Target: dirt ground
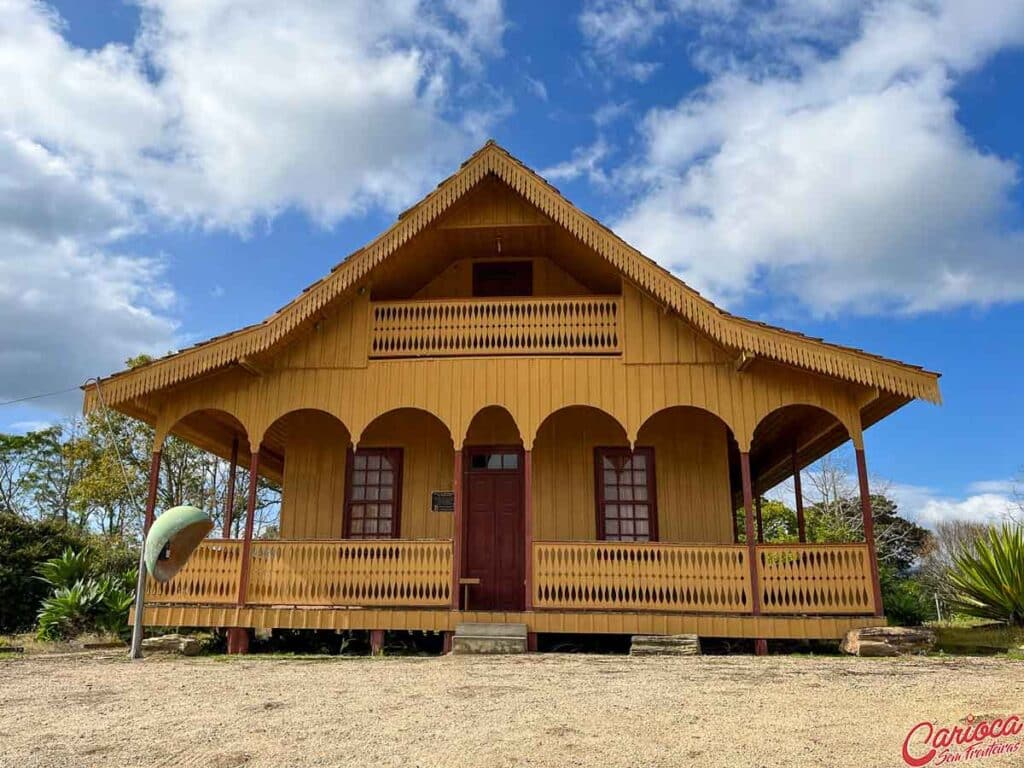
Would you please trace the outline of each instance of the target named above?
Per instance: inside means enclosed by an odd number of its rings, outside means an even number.
[[[516,657],[360,658],[289,659],[261,657],[158,658],[131,664],[119,652],[29,657],[0,662],[0,767],[117,766],[441,766],[902,766],[901,747],[910,727],[925,720],[951,725],[971,714],[990,717],[1024,710],[1024,663],[994,659],[869,659],[783,656],[773,657],[632,658],[619,656],[537,655]],[[1024,765],[1024,749],[1016,754],[971,760],[972,766]]]

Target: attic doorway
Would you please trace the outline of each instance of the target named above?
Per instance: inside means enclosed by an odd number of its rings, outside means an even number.
[[[474,297],[528,297],[533,295],[533,262],[529,260],[505,261],[489,261],[473,263],[472,288]]]

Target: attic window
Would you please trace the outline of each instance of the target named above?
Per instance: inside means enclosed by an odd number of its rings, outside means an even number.
[[[487,261],[473,264],[473,297],[509,297],[533,295],[532,261]]]

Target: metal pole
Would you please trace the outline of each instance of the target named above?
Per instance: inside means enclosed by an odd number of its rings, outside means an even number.
[[[154,450],[151,459],[148,494],[147,498],[140,549],[135,597],[133,625],[130,653],[131,660],[142,660],[143,620],[145,591],[147,572],[145,557],[145,544],[149,529],[153,522],[158,485],[161,459],[161,450]]]

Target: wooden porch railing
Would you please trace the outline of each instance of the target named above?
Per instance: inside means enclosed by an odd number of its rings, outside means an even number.
[[[344,541],[253,541],[251,567],[247,603],[258,604],[357,606],[446,606],[450,604],[452,545],[451,541],[348,540]]]
[[[269,540],[252,542],[247,604],[266,605],[430,607],[450,605],[452,541],[353,540],[337,541],[318,540],[300,541]],[[161,584],[149,579],[146,598],[151,603],[232,604],[237,602],[241,567],[242,541],[207,540],[202,542],[183,569],[171,581]]]
[[[621,352],[621,298],[616,296],[582,296],[551,298],[436,300],[373,303],[369,356],[375,358],[447,356],[578,354],[617,354]]]
[[[869,553],[867,544],[817,544],[761,545],[757,546],[757,564],[762,612],[766,614],[857,614],[874,612],[874,604]]]
[[[740,545],[704,546],[599,542],[539,542],[534,544],[533,603],[537,608],[699,612],[748,613],[751,609],[750,573],[746,547]]]
[[[233,604],[237,603],[242,557],[242,540],[227,540],[209,539],[200,543],[182,570],[171,580],[163,583],[157,582],[150,576],[147,582],[146,593],[146,602],[197,604]]]

